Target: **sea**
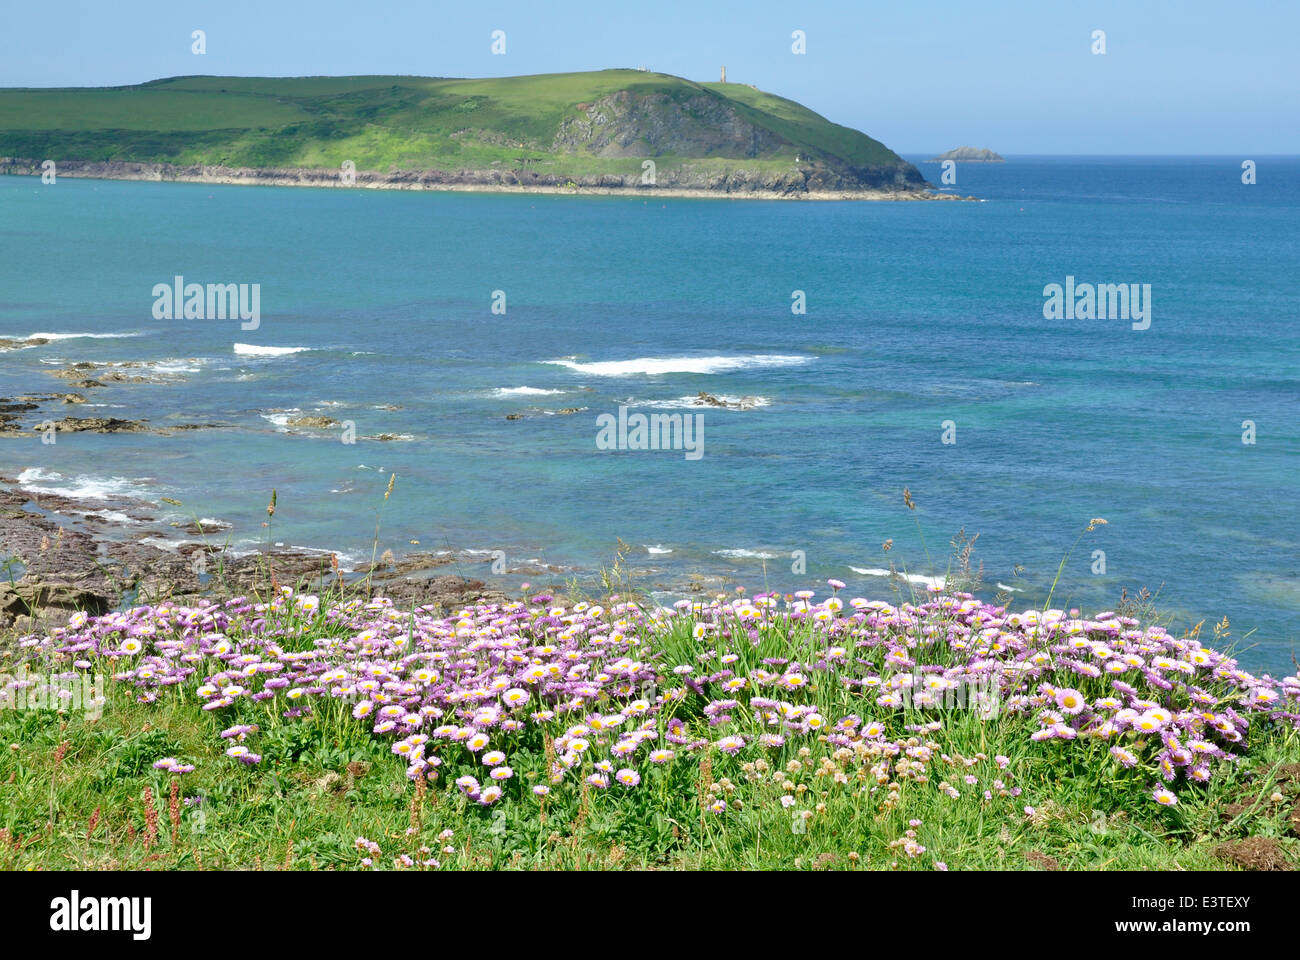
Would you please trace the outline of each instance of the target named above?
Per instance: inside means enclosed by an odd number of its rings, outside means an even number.
[[[977,537],[968,558],[981,598],[1101,612],[1145,592],[1174,631],[1228,620],[1231,644],[1249,667],[1289,673],[1300,630],[1300,159],[1293,157],[1009,157],[1004,164],[958,164],[943,191],[979,202],[816,202],[321,189],[0,177],[0,338],[47,337],[49,343],[0,353],[0,397],[74,389],[50,373],[78,362],[139,364],[116,372],[157,382],[106,383],[53,414],[222,425],[174,433],[56,433],[54,443],[0,438],[0,474],[25,487],[104,503],[103,530],[175,545],[195,518],[230,524],[213,538],[240,552],[274,544],[336,552],[347,569],[380,553],[446,552],[448,568],[518,593],[570,582],[598,592],[604,572],[666,603],[688,595],[809,589],[894,601],[920,598],[962,572],[952,542]],[[237,284],[258,297],[256,319],[168,311],[163,293],[183,284]],[[148,500],[164,523],[142,525],[121,502]],[[332,417],[334,427],[293,427],[296,417]],[[909,156],[939,186],[941,165]],[[1100,287],[1100,310],[1074,302]],[[661,444],[649,450],[641,417]],[[698,406],[701,391],[727,406]]]

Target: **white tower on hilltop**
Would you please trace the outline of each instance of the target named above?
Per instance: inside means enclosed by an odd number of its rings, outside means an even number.
[[[721,78],[720,82],[725,84],[727,82],[726,77],[726,68],[724,64],[721,68]]]

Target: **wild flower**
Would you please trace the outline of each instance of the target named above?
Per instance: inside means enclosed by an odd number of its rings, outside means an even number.
[[[269,604],[203,600],[189,606],[160,605],[70,619],[67,628],[23,640],[22,651],[85,672],[101,671],[146,702],[194,695],[208,713],[302,724],[333,706],[386,742],[418,784],[445,763],[456,789],[480,801],[514,777],[507,756],[543,791],[583,782],[597,790],[638,777],[636,756],[658,769],[712,759],[769,781],[757,763],[765,756],[796,765],[784,777],[822,776],[832,790],[871,792],[887,805],[903,783],[927,784],[955,804],[1018,796],[1011,755],[1084,755],[1101,741],[1136,794],[1210,782],[1263,727],[1300,728],[1300,677],[1256,676],[1230,657],[1108,611],[1089,618],[1064,610],[1007,611],[963,594],[932,593],[916,603],[895,604],[799,593],[717,599],[657,611],[617,599],[607,605],[562,607],[546,595],[519,602],[470,604],[445,616],[426,609],[402,612],[390,601],[342,601],[286,594]],[[1000,713],[1002,733],[1024,739],[990,758],[958,757],[944,732],[950,713],[917,714],[950,690],[980,689]],[[240,722],[222,731],[220,742],[232,760],[256,765],[257,724]],[[791,780],[775,802],[790,806],[810,788]],[[285,636],[317,638],[308,650],[285,649]],[[744,802],[749,797],[720,788],[708,802]],[[193,768],[168,757],[154,765],[172,774]],[[535,735],[547,746],[544,764],[531,759]],[[489,769],[486,785],[464,771]],[[3,678],[0,699],[21,682]]]
[[[1076,715],[1082,712],[1087,705],[1084,696],[1076,690],[1071,688],[1061,688],[1056,691],[1055,700],[1059,708],[1067,714]]]

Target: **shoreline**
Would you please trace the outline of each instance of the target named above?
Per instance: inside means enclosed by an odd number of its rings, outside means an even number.
[[[433,605],[451,609],[479,602],[502,602],[520,598],[510,593],[522,584],[532,592],[569,593],[575,580],[592,583],[600,570],[543,561],[514,562],[501,573],[486,571],[494,556],[472,547],[404,550],[379,543],[372,560],[340,549],[229,539],[232,524],[207,517],[183,523],[168,520],[159,502],[131,497],[86,498],[25,489],[17,476],[0,475],[0,633],[35,632],[63,626],[75,611],[97,615],[142,604],[191,603],[201,598],[222,599],[254,593],[264,596],[285,585],[309,593],[340,592],[347,596],[386,597],[407,607]],[[649,598],[664,594],[703,600],[727,592],[739,581],[724,572],[678,574],[669,582],[644,582],[655,575],[651,569],[629,569],[629,574],[643,582],[625,587]]]
[[[123,607],[257,593],[267,595],[281,585],[314,592],[332,590],[363,597],[386,596],[405,605],[457,607],[483,599],[494,602],[509,599],[501,590],[467,573],[442,570],[482,561],[467,551],[395,555],[388,549],[373,562],[342,564],[340,552],[288,545],[238,547],[224,539],[231,526],[221,521],[194,521],[185,526],[169,522],[157,513],[158,505],[148,500],[125,498],[90,500],[24,490],[15,477],[0,476],[0,631],[23,633],[64,626],[75,611],[97,616]],[[129,517],[129,534],[115,516]],[[172,540],[178,531],[189,539]]]
[[[331,589],[368,596],[384,595],[405,605],[462,606],[480,599],[500,599],[524,581],[557,594],[570,591],[572,581],[595,582],[601,567],[537,559],[512,558],[506,569],[488,571],[494,555],[469,546],[447,544],[445,550],[411,549],[400,543],[379,543],[375,551],[276,542],[281,531],[240,524],[239,531],[226,520],[168,509],[177,501],[115,490],[84,494],[76,489],[41,489],[17,463],[0,475],[0,630],[33,631],[63,625],[74,611],[100,614],[135,604],[270,592],[282,584],[319,593]],[[231,422],[152,423],[149,419],[68,416],[87,403],[91,391],[111,383],[179,383],[185,378],[153,376],[144,360],[75,363],[44,372],[64,382],[48,390],[0,397],[0,440],[40,440],[39,419],[57,431],[175,436],[206,429],[232,429]],[[718,570],[672,573],[641,565],[628,568],[641,594],[699,597],[717,593],[737,582],[734,576]],[[0,340],[0,353],[48,342],[40,339]],[[702,392],[698,403],[726,407],[726,402]]]
[[[215,185],[316,187],[325,188],[542,195],[781,200],[894,202],[909,201],[949,201],[980,202],[978,198],[925,190],[826,190],[782,191],[754,185],[744,188],[630,186],[608,182],[612,177],[566,179],[574,185],[541,182],[521,183],[517,171],[461,171],[454,173],[434,170],[400,171],[386,174],[369,171],[356,171],[353,183],[344,182],[338,170],[314,168],[251,168],[127,161],[62,161],[57,168],[56,176],[77,179],[194,183]],[[42,177],[40,162],[21,158],[0,157],[0,175]]]

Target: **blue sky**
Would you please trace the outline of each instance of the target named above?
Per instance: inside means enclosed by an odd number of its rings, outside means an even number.
[[[247,0],[67,0],[58,4],[8,2],[0,28],[0,86],[116,85],[182,74],[283,75],[380,73],[443,76],[499,76],[641,65],[698,80],[714,80],[725,63],[729,78],[798,100],[837,122],[863,130],[900,152],[928,152],[969,144],[1008,153],[1197,154],[1256,155],[1300,152],[1300,1],[1129,0],[1082,3],[1069,0],[932,0],[922,3],[863,0],[736,0],[573,2],[569,0],[452,4],[436,0],[367,2]],[[193,29],[206,30],[207,55],[191,54]],[[506,55],[491,54],[490,33],[506,30]],[[791,32],[805,31],[807,54],[791,53]],[[1091,53],[1093,30],[1106,31],[1106,54]]]

